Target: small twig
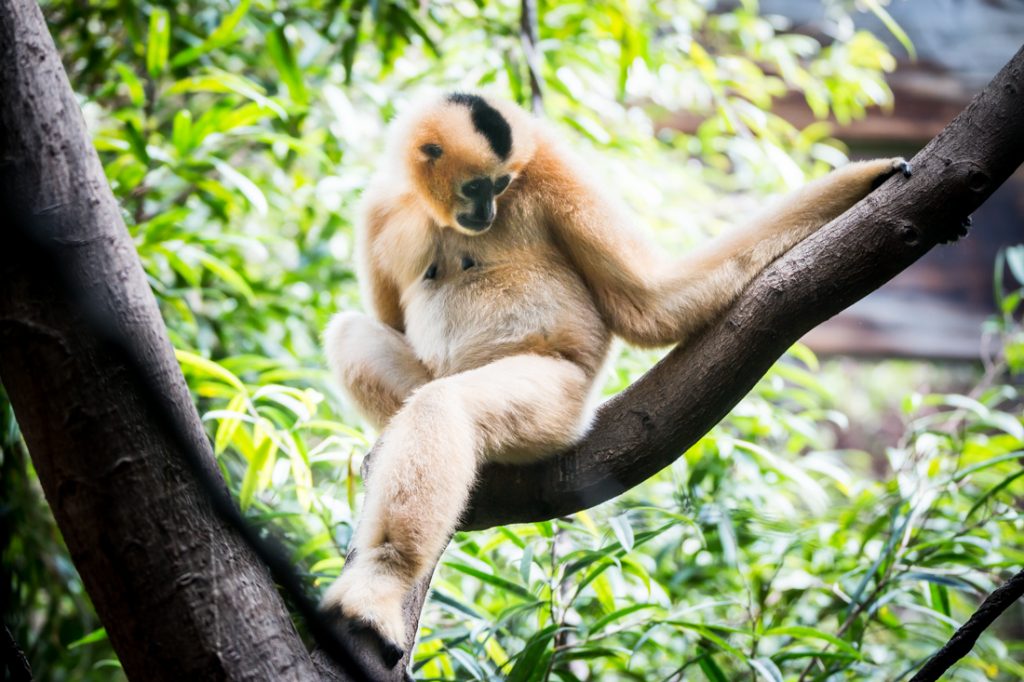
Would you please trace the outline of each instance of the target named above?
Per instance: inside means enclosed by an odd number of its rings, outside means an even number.
[[[530,82],[531,96],[531,111],[538,116],[543,114],[543,94],[542,79],[537,47],[538,39],[538,20],[536,0],[521,0],[520,31],[520,36]]]
[[[33,679],[30,665],[25,655],[19,647],[8,627],[3,626],[3,632],[2,645],[0,645],[0,664],[5,675],[4,679],[13,682],[29,682]]]
[[[978,638],[1003,612],[1024,595],[1024,569],[990,594],[965,624],[958,629],[947,643],[931,657],[921,670],[909,682],[934,682],[948,669],[968,653],[972,649]]]

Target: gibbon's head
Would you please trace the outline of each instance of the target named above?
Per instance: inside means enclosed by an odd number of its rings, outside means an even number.
[[[466,235],[480,235],[490,228],[500,207],[502,196],[532,157],[534,149],[534,121],[530,115],[511,102],[475,94],[453,93],[433,97],[404,116],[397,125],[396,135],[393,140],[407,178],[415,195],[423,201],[428,212],[439,225],[452,228]]]

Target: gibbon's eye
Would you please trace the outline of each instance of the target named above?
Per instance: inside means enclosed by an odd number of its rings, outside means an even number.
[[[494,192],[496,195],[502,193],[509,185],[511,181],[511,177],[509,175],[505,175],[500,177],[495,181],[494,186]]]
[[[435,159],[439,158],[444,154],[441,145],[429,143],[431,144],[425,144],[420,147],[420,151],[427,155],[431,159]]]
[[[471,197],[471,198],[479,196],[486,191],[490,189],[490,179],[478,178],[471,181],[464,183],[461,188],[461,192],[467,197]]]

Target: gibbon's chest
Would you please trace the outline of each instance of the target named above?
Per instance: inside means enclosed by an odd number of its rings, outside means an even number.
[[[478,366],[513,353],[535,351],[537,346],[558,345],[569,329],[600,326],[596,309],[583,283],[551,246],[544,244],[508,244],[482,237],[468,238],[453,235],[434,241],[429,259],[418,279],[409,284],[401,294],[407,336],[417,355],[436,375],[441,376]],[[557,353],[559,348],[543,348]]]

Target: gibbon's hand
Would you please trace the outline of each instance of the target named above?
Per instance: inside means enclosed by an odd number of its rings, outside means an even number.
[[[967,235],[972,225],[972,216],[967,216],[952,230],[943,235],[938,241],[939,244],[949,244],[954,243]]]
[[[874,190],[881,186],[884,182],[897,173],[901,173],[904,178],[910,178],[913,172],[911,164],[901,157],[893,160],[892,167],[888,170],[880,175],[872,182],[871,189]]]

